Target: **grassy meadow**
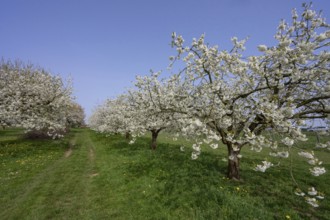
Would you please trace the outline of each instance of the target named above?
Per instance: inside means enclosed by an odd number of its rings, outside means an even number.
[[[222,160],[227,154],[223,146],[216,150],[205,147],[197,160],[191,160],[191,144],[183,139],[173,141],[170,134],[160,134],[158,148],[154,152],[149,149],[150,137],[139,138],[132,146],[121,135],[106,136],[87,129],[74,129],[62,140],[27,140],[22,135],[22,131],[18,129],[9,129],[0,132],[0,219],[7,219],[201,219],[330,219],[330,190],[329,186],[330,152],[325,150],[315,150],[315,154],[324,162],[327,173],[318,177],[313,177],[308,171],[309,166],[304,159],[295,155],[297,150],[293,149],[292,164],[290,159],[282,159],[279,164],[272,158],[272,162],[277,166],[268,169],[266,173],[255,172],[253,168],[263,160],[269,158],[267,148],[258,154],[246,148],[242,153],[241,170],[242,182],[228,180],[225,176],[227,163]],[[294,195],[295,186],[290,175],[290,169],[302,189],[312,186],[325,193],[325,198],[318,208],[313,208],[306,203],[303,198]],[[311,148],[316,141],[316,136],[310,133],[311,138],[309,142],[298,144],[303,148]],[[180,151],[180,145],[186,145],[184,152]],[[326,136],[320,138],[326,141]]]

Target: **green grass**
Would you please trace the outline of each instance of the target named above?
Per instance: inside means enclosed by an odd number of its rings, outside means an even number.
[[[255,172],[252,168],[268,155],[267,148],[260,153],[251,152],[248,148],[243,150],[241,168],[242,182],[231,181],[225,177],[226,165],[221,159],[227,156],[223,146],[216,150],[205,148],[198,160],[191,160],[191,152],[190,143],[182,139],[173,143],[169,134],[161,134],[156,152],[149,150],[150,137],[139,138],[132,146],[121,136],[107,136],[85,129],[75,129],[64,140],[27,140],[21,137],[21,130],[0,131],[0,164],[1,168],[0,179],[0,219],[286,219],[286,215],[293,219],[330,219],[329,185],[329,173],[319,177],[312,177],[308,172],[308,165],[301,157],[293,156],[296,161],[292,167],[296,179],[302,188],[313,186],[326,194],[325,200],[321,202],[319,208],[312,208],[293,193],[295,188],[290,176],[290,160],[282,160],[278,167],[269,169],[266,173]],[[329,170],[330,153],[322,149],[314,152],[325,162],[324,166]],[[315,140],[298,145],[304,148],[311,147]],[[183,153],[179,149],[182,144],[187,146]]]

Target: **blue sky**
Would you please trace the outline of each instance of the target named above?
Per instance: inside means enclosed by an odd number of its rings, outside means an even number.
[[[260,44],[273,45],[277,25],[282,18],[288,20],[290,16],[292,7],[300,10],[304,1],[294,0],[129,0],[0,0],[0,57],[13,60],[18,59],[41,66],[54,74],[60,74],[65,78],[72,76],[74,83],[74,94],[89,116],[93,107],[103,102],[107,98],[112,98],[122,93],[132,85],[136,75],[144,75],[149,74],[149,70],[165,70],[169,62],[168,57],[176,53],[170,46],[171,33],[176,32],[182,35],[186,41],[190,42],[193,37],[198,37],[202,34],[206,33],[206,42],[219,45],[220,49],[230,49],[230,37],[236,36],[240,39],[249,37],[247,45],[247,54],[257,53],[256,47]],[[314,9],[323,11],[324,17],[330,19],[330,0],[319,0],[314,2]]]

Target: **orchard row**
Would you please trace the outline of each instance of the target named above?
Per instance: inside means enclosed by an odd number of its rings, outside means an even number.
[[[320,119],[329,121],[330,105],[330,33],[329,26],[321,14],[312,10],[310,4],[304,4],[303,9],[300,16],[296,10],[292,10],[292,20],[288,22],[282,20],[279,25],[275,34],[276,46],[258,45],[259,55],[243,57],[245,40],[239,41],[236,37],[232,38],[233,47],[229,50],[220,50],[218,46],[212,46],[204,42],[204,36],[192,40],[191,44],[186,44],[182,36],[172,34],[172,45],[176,50],[177,54],[170,58],[169,77],[162,77],[162,72],[154,72],[149,76],[140,76],[136,78],[135,87],[114,99],[109,100],[97,107],[89,120],[89,125],[96,131],[113,134],[119,133],[131,136],[131,143],[137,137],[149,132],[152,137],[151,149],[155,149],[158,133],[165,129],[177,136],[183,136],[195,141],[193,148],[192,159],[196,159],[200,154],[202,145],[208,145],[213,148],[218,148],[220,143],[226,146],[228,153],[228,178],[240,180],[240,172],[241,149],[248,146],[254,151],[258,152],[266,147],[271,149],[270,156],[277,158],[289,158],[291,147],[299,147],[295,143],[308,140],[306,136],[301,130],[308,120]],[[312,151],[300,151],[299,155],[305,158],[311,166],[309,176],[319,176],[326,172],[322,164]],[[318,206],[318,199],[323,197],[318,195],[314,188],[309,188],[309,196],[305,197],[306,201],[313,206]],[[261,165],[256,166],[254,170],[264,172],[273,165],[270,161],[263,161]],[[274,139],[270,136],[264,135],[267,130],[281,138]],[[330,143],[320,143],[317,147],[330,149]],[[295,194],[306,196],[299,188]]]

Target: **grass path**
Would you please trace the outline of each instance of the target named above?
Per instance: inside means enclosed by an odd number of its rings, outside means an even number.
[[[91,179],[95,173],[95,165],[94,148],[87,129],[82,132],[76,132],[70,141],[68,149],[65,153],[56,160],[46,166],[33,176],[29,178],[15,188],[15,196],[9,201],[2,205],[0,215],[4,219],[18,219],[24,216],[28,219],[47,219],[51,218],[62,219],[77,219],[85,216],[85,213],[89,206],[90,185]]]

